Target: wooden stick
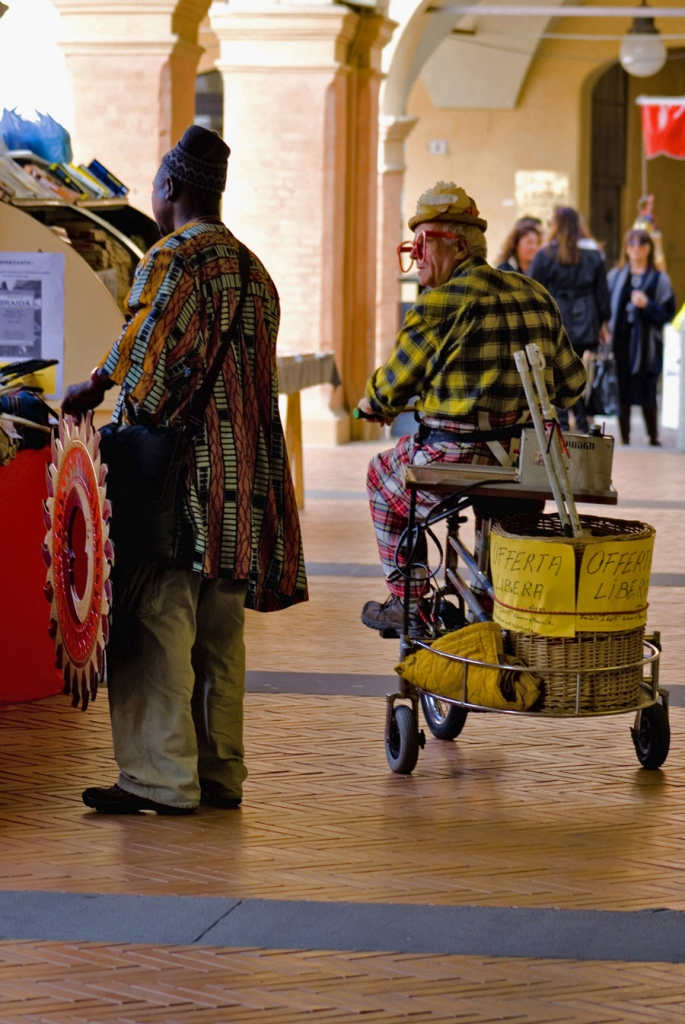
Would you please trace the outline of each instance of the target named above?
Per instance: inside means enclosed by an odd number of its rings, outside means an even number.
[[[0,420],[5,420],[24,426],[41,431],[48,434],[52,434],[52,428],[32,421],[22,417],[7,413],[0,413]]]
[[[532,370],[540,401],[543,416],[546,421],[552,423],[553,434],[549,440],[553,460],[557,476],[566,504],[574,536],[582,536],[582,529],[576,507],[567,467],[562,451],[558,423],[555,411],[551,403],[542,371],[545,366],[544,356],[537,344],[532,343],[526,346],[526,351]]]
[[[533,421],[538,442],[540,447],[551,488],[564,532],[572,531],[572,526],[564,502],[563,495],[551,454],[547,449],[547,439],[544,425],[539,409],[530,374],[526,352],[520,350],[514,353],[514,359],[521,378]]]

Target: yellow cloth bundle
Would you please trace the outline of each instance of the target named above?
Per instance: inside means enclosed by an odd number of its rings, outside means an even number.
[[[431,645],[431,650],[421,649],[408,655],[402,663],[396,666],[395,671],[409,682],[431,693],[462,701],[464,664],[431,653],[437,651],[486,663],[520,665],[516,658],[504,655],[501,628],[494,621],[473,624],[445,635]],[[472,665],[468,667],[466,702],[496,709],[523,711],[531,708],[540,696],[541,683],[539,678],[530,672],[520,672],[492,669]]]

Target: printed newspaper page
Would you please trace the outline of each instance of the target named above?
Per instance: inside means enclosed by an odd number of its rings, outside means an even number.
[[[58,365],[38,375],[37,383],[45,388],[45,398],[54,399],[62,397],[64,352],[64,299],[65,255],[61,253],[0,252],[0,365],[28,359],[59,359]]]

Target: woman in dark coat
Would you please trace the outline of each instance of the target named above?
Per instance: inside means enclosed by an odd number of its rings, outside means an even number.
[[[579,214],[571,207],[555,207],[547,243],[536,255],[530,268],[529,275],[546,287],[559,306],[562,322],[575,350],[582,359],[584,351],[597,352],[600,340],[600,329],[609,318],[611,310],[603,257],[597,249],[583,244],[585,237]],[[582,434],[588,431],[588,423],[584,401],[582,397],[572,408],[577,428]],[[568,417],[559,416],[562,429],[568,429]]]
[[[656,269],[654,240],[646,230],[632,229],[626,234],[621,262],[610,273],[608,279],[611,296],[611,317],[609,322],[618,380],[620,410],[619,419],[622,443],[629,444],[631,405],[641,405],[651,445],[658,446],[657,401],[657,382],[662,369],[663,353],[663,325],[675,316],[675,300],[670,280],[666,273]]]

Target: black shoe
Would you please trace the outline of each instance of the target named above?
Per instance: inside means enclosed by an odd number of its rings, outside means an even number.
[[[361,615],[361,622],[369,628],[380,631],[387,637],[400,637],[404,631],[404,605],[402,599],[392,594],[385,602],[369,601],[363,607]],[[417,611],[411,611],[409,617],[409,636],[415,638],[426,635],[426,626]]]
[[[442,632],[452,632],[462,628],[466,623],[464,616],[458,606],[449,601],[441,597],[438,608],[439,626]]]
[[[85,790],[82,795],[83,802],[88,807],[104,814],[136,814],[143,810],[151,810],[161,815],[187,815],[193,813],[196,808],[188,807],[181,807],[159,803],[127,792],[115,784],[108,788],[90,788]]]
[[[223,809],[236,809],[241,806],[242,798],[228,798],[203,790],[200,799],[200,805]]]
[[[201,805],[206,806],[223,809],[236,809],[241,805],[242,797],[227,797],[220,794],[218,784],[208,779],[200,779],[201,793],[200,801]]]

